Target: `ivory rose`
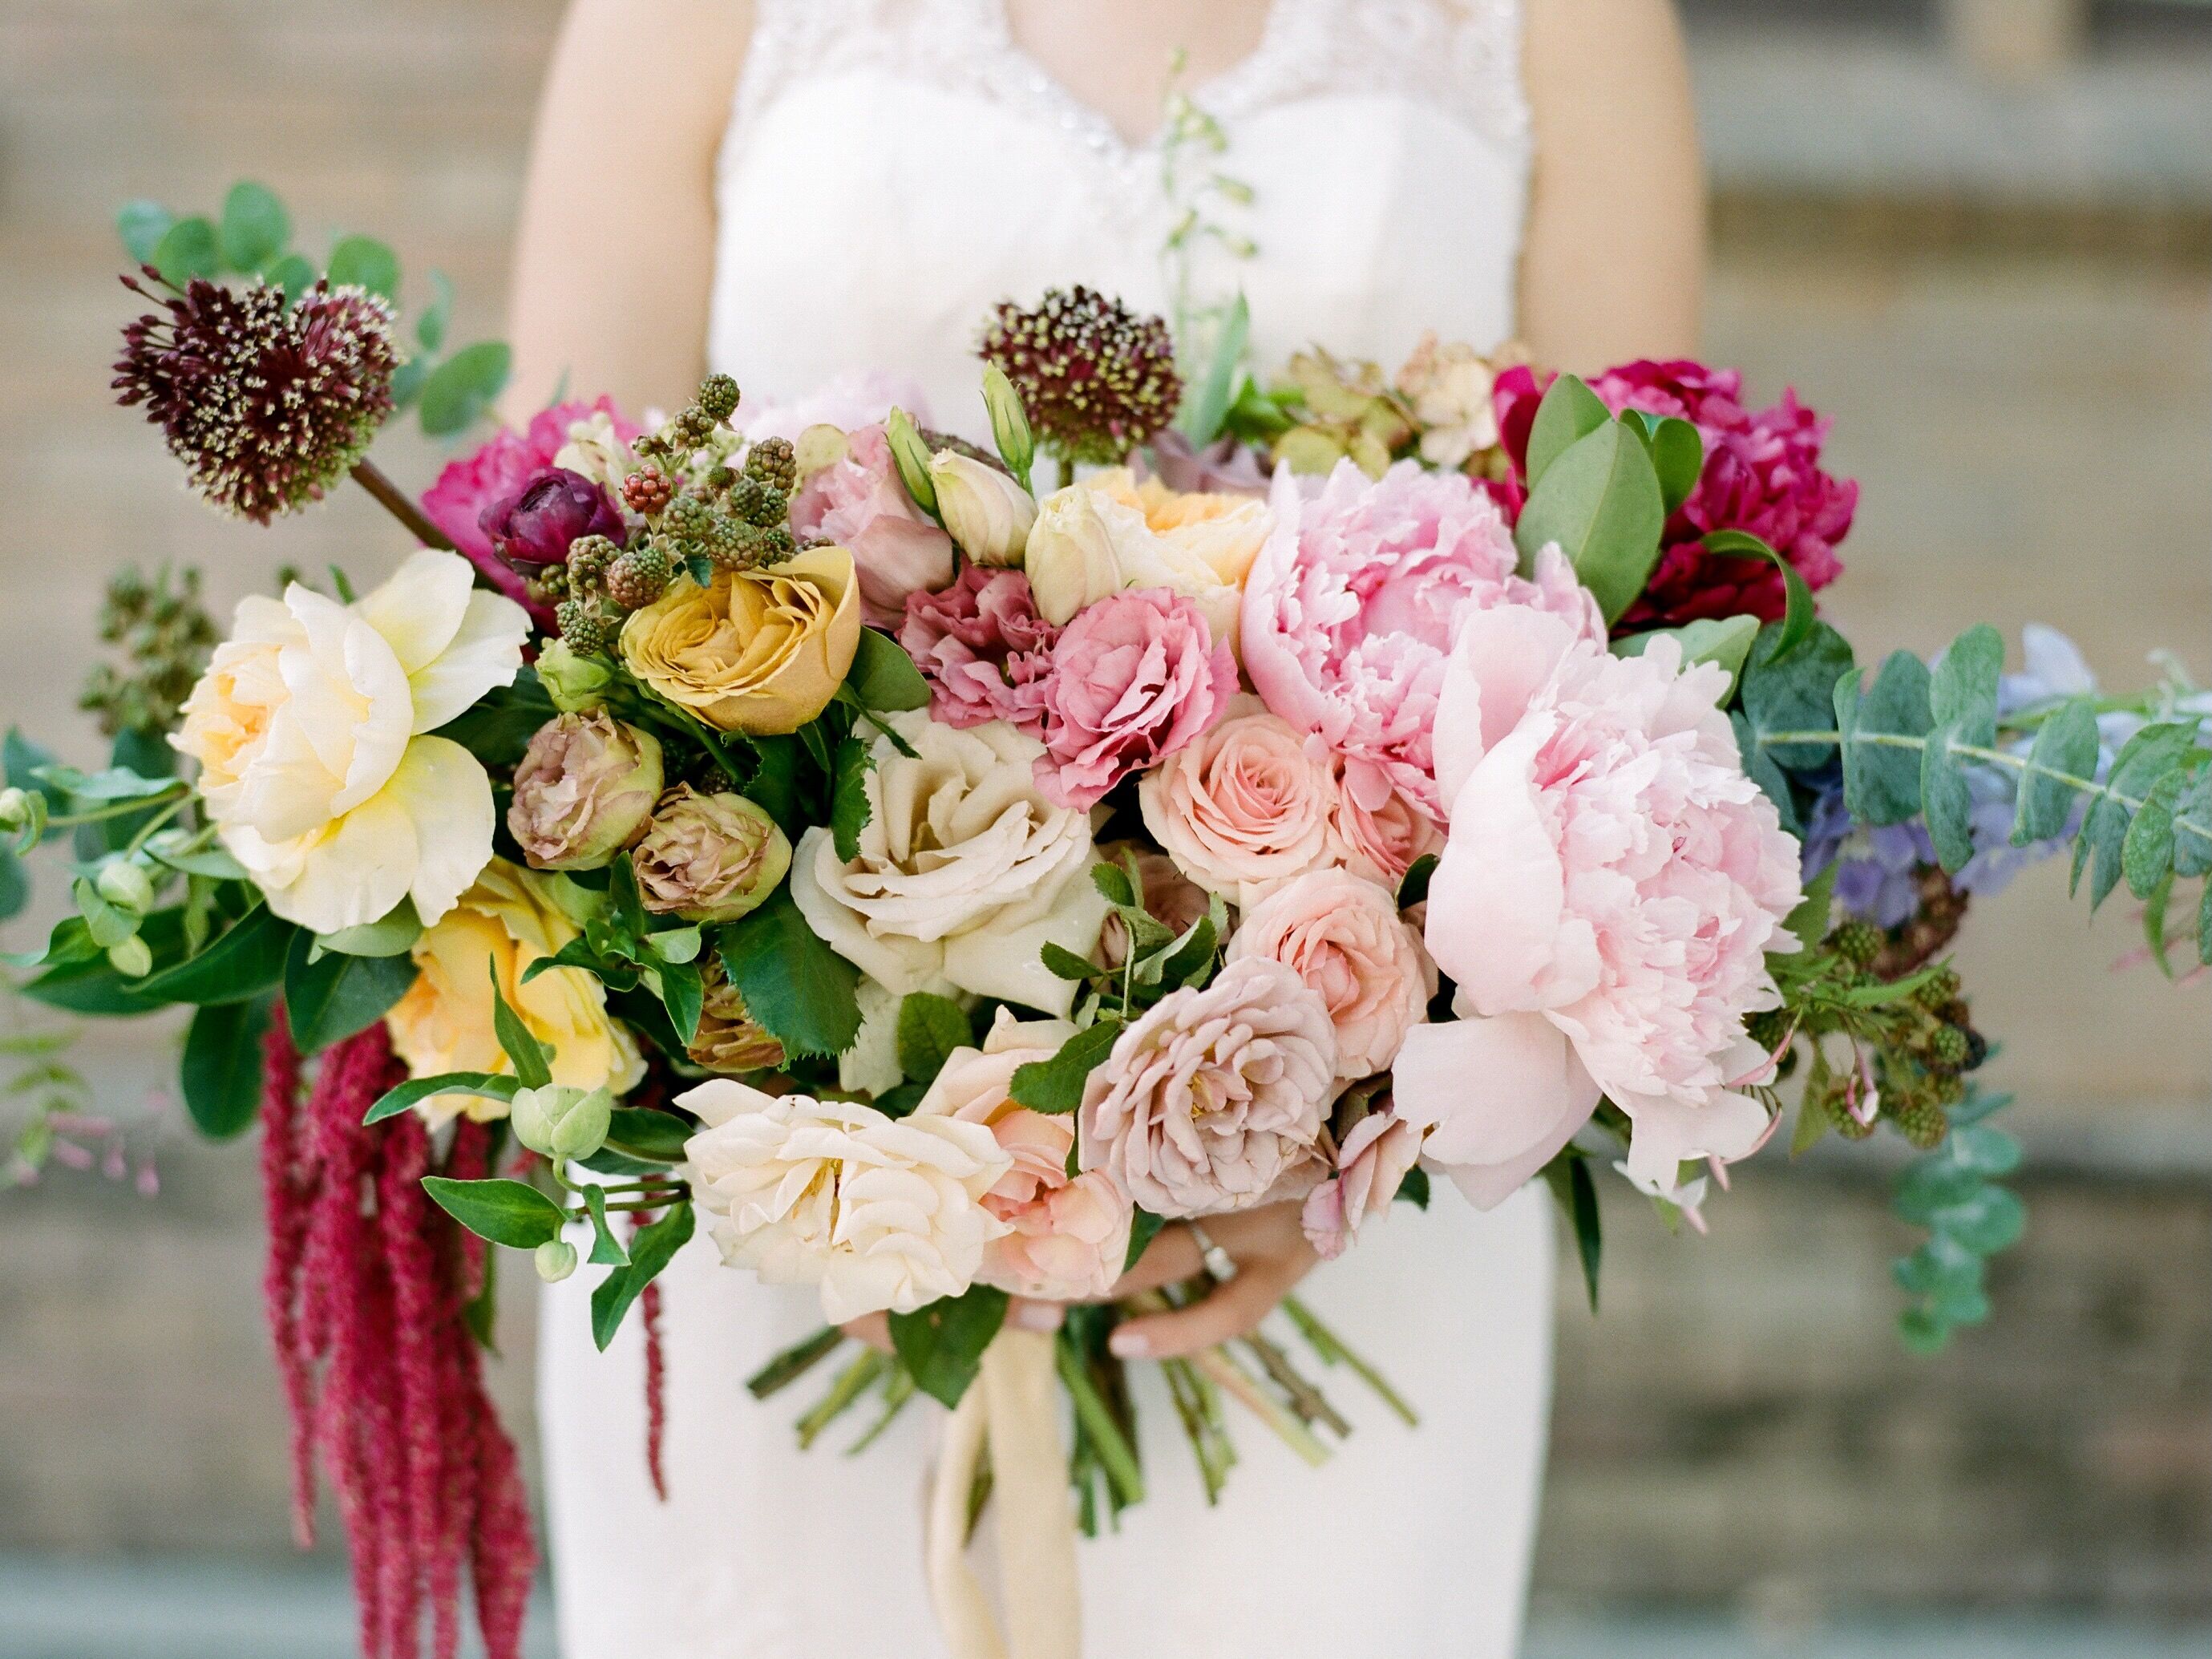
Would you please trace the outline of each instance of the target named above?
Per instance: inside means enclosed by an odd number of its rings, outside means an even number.
[[[879,1310],[909,1313],[941,1297],[963,1293],[975,1279],[986,1245],[1008,1229],[981,1201],[1012,1166],[988,1126],[943,1115],[892,1118],[865,1103],[823,1102],[800,1093],[772,1097],[732,1079],[714,1079],[678,1097],[706,1125],[685,1146],[695,1197],[727,1265],[754,1268],[769,1285],[815,1285],[825,1321],[839,1324]]]
[[[1029,530],[1036,515],[1036,504],[1030,493],[999,466],[953,449],[939,449],[931,459],[928,471],[939,515],[955,541],[975,564],[996,568],[1019,567]]]
[[[1139,809],[1146,828],[1176,866],[1200,886],[1237,901],[1262,884],[1297,875],[1326,860],[1336,788],[1329,765],[1309,752],[1299,732],[1247,694],[1230,699],[1224,718],[1139,780]]]
[[[1362,1118],[1345,1137],[1338,1153],[1336,1172],[1310,1193],[1301,1213],[1302,1230],[1316,1251],[1325,1260],[1334,1260],[1355,1241],[1364,1222],[1383,1218],[1408,1171],[1418,1163],[1423,1143],[1419,1130],[1389,1111],[1376,1111]]]
[[[1765,1056],[1745,1035],[1744,1016],[1779,1003],[1765,955],[1797,947],[1782,923],[1801,898],[1796,843],[1781,830],[1774,807],[1744,773],[1728,719],[1717,707],[1729,677],[1714,664],[1683,667],[1679,642],[1662,638],[1639,657],[1614,658],[1561,617],[1510,605],[1466,619],[1442,691],[1436,730],[1437,780],[1449,805],[1449,837],[1429,889],[1425,930],[1430,953],[1456,984],[1457,1022],[1417,1027],[1395,1066],[1396,1108],[1411,1123],[1432,1128],[1425,1156],[1449,1166],[1478,1202],[1496,1201],[1549,1158],[1586,1119],[1601,1091],[1632,1120],[1629,1171],[1646,1185],[1671,1186],[1681,1160],[1745,1156],[1767,1127],[1766,1109],[1739,1085],[1760,1070]]]
[[[1283,963],[1323,1000],[1335,1034],[1337,1075],[1347,1080],[1388,1069],[1409,1031],[1424,1016],[1431,990],[1430,975],[1419,939],[1399,915],[1394,896],[1383,889],[1339,867],[1310,871],[1278,885],[1245,912],[1226,951],[1227,963],[1261,958]]]
[[[890,716],[891,726],[915,753],[903,756],[887,735],[876,738],[864,786],[871,811],[852,862],[840,861],[829,829],[811,828],[799,842],[791,872],[791,896],[815,933],[895,995],[950,986],[1063,1015],[1072,1004],[1073,984],[1046,971],[1037,957],[1048,940],[1082,956],[1092,950],[1108,906],[1087,876],[1094,855],[1087,814],[1055,805],[1039,791],[1032,772],[1042,746],[1001,722],[956,731],[915,712]]]
[[[1085,606],[1127,587],[1164,588],[1193,600],[1206,620],[1212,637],[1235,646],[1240,587],[1273,522],[1267,505],[1246,497],[1172,492],[1154,478],[1137,484],[1127,469],[1109,469],[1054,492],[1040,503],[1024,557],[1042,615],[1063,625]]]
[[[385,1018],[394,1051],[416,1077],[465,1070],[508,1075],[514,1070],[494,1032],[493,980],[528,1032],[550,1050],[553,1082],[576,1089],[625,1091],[640,1081],[645,1070],[635,1040],[606,1010],[605,988],[596,976],[580,969],[555,968],[525,981],[526,969],[577,937],[579,930],[554,901],[549,879],[495,859],[451,912],[426,929],[411,948],[419,976]],[[462,1112],[480,1121],[504,1115],[506,1105],[493,1099],[457,1095],[432,1097],[416,1108],[435,1124]]]
[[[813,471],[793,499],[789,516],[793,533],[803,543],[821,538],[851,550],[867,623],[878,627],[896,627],[908,594],[944,587],[954,575],[954,544],[951,535],[928,519],[908,495],[892,459],[887,436],[879,419],[847,433],[843,456]]]
[[[1057,1301],[1102,1297],[1121,1275],[1130,1243],[1133,1206],[1108,1174],[1094,1170],[1071,1176],[1066,1169],[1076,1132],[1073,1116],[1045,1115],[1015,1104],[1009,1093],[1013,1072],[1024,1064],[1049,1060],[1076,1029],[1063,1020],[1021,1022],[1004,1009],[981,1050],[964,1047],[953,1051],[915,1109],[915,1116],[941,1115],[988,1126],[1012,1164],[981,1200],[985,1208],[1011,1229],[987,1247],[979,1280],[1018,1294]]]
[[[280,601],[256,595],[240,603],[234,629],[190,696],[172,745],[199,765],[201,793],[222,844],[247,870],[274,914],[321,934],[376,921],[409,897],[426,923],[443,916],[491,858],[495,815],[490,781],[482,764],[461,744],[429,734],[515,676],[529,618],[512,600],[472,589],[471,565],[455,554],[421,550],[387,581],[350,605],[294,583]]]
[[[1315,1148],[1336,1072],[1335,1039],[1323,1000],[1279,962],[1251,958],[1225,965],[1210,986],[1172,991],[1120,1034],[1106,1061],[1091,1073],[1079,1116],[1082,1168],[1108,1171],[1136,1204],[1171,1219],[1246,1208],[1273,1197],[1300,1196],[1322,1173]]]
[[[827,705],[849,671],[858,646],[861,617],[852,553],[840,546],[808,548],[778,567],[742,573],[718,572],[708,588],[680,576],[659,599],[629,616],[623,626],[619,645],[625,666],[653,690],[719,730],[758,735],[788,734],[814,719]]]

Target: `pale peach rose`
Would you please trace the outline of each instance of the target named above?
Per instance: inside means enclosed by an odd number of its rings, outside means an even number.
[[[1126,467],[1093,474],[1046,497],[1030,531],[1024,560],[1041,615],[1063,626],[1084,606],[1126,588],[1164,588],[1191,600],[1206,620],[1211,637],[1236,646],[1243,582],[1273,525],[1268,504],[1244,496],[1175,493],[1153,478],[1139,484]]]
[[[1337,800],[1329,817],[1328,857],[1359,876],[1395,891],[1413,863],[1424,855],[1440,853],[1445,841],[1442,830],[1423,810],[1395,787],[1388,789],[1381,806],[1370,811],[1345,786],[1339,767]]]
[[[1421,1131],[1387,1111],[1370,1113],[1346,1135],[1338,1154],[1337,1172],[1309,1194],[1300,1218],[1305,1236],[1322,1259],[1334,1259],[1355,1241],[1364,1223],[1384,1218],[1401,1184],[1419,1159],[1422,1141]]]
[[[1338,793],[1329,765],[1309,751],[1302,734],[1248,694],[1229,700],[1226,717],[1139,779],[1139,798],[1143,823],[1177,867],[1201,887],[1239,902],[1263,884],[1299,874],[1328,860],[1330,823]]]
[[[1273,526],[1273,516],[1265,501],[1241,494],[1175,490],[1155,476],[1138,481],[1128,468],[1115,468],[1097,474],[1086,483],[1138,508],[1153,533],[1179,552],[1194,556],[1222,584],[1240,587]]]
[[[1336,1033],[1338,1077],[1347,1079],[1368,1076],[1389,1068],[1410,1029],[1422,1019],[1431,989],[1425,956],[1413,930],[1400,919],[1394,895],[1342,868],[1324,868],[1306,872],[1278,885],[1246,912],[1225,952],[1230,963],[1254,958],[1279,962],[1322,997]]]
[[[790,733],[815,718],[830,702],[851,667],[859,641],[862,615],[852,554],[840,546],[812,547],[772,568],[740,573],[718,572],[708,588],[679,576],[660,599],[632,614],[623,624],[619,646],[625,666],[653,690],[720,730],[766,735]]]

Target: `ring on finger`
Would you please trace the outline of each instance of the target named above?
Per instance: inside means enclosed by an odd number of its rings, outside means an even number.
[[[1201,1262],[1206,1272],[1217,1280],[1224,1281],[1233,1279],[1238,1272],[1237,1264],[1226,1249],[1216,1242],[1197,1221],[1190,1220],[1184,1224],[1200,1251]]]

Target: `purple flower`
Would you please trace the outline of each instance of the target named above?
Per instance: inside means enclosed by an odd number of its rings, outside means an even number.
[[[619,544],[627,533],[623,520],[599,487],[576,472],[550,465],[536,470],[518,489],[483,507],[477,526],[495,553],[510,566],[524,568],[565,563],[571,543],[585,535],[605,536]]]

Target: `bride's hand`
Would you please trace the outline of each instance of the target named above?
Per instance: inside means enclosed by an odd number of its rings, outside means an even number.
[[[1172,1358],[1189,1354],[1251,1333],[1319,1261],[1300,1224],[1301,1204],[1288,1202],[1204,1219],[1205,1232],[1236,1263],[1236,1273],[1216,1285],[1205,1297],[1181,1309],[1127,1319],[1115,1328],[1109,1342],[1114,1354],[1127,1359]],[[1189,1224],[1170,1223],[1110,1293],[1115,1300],[1193,1278],[1203,1267],[1200,1246]]]

